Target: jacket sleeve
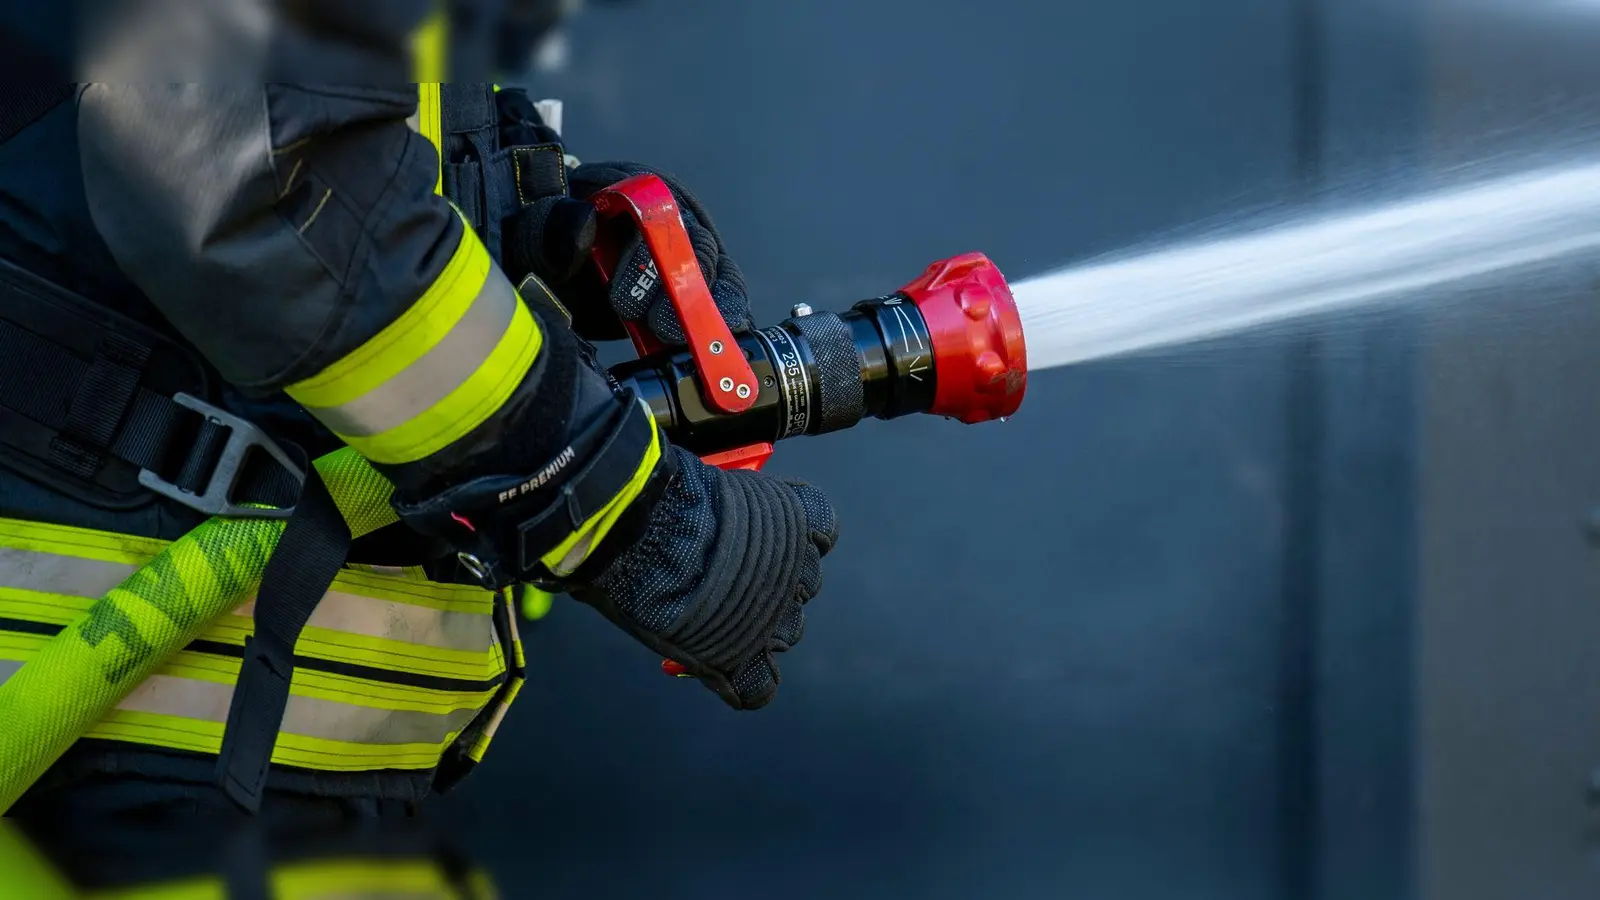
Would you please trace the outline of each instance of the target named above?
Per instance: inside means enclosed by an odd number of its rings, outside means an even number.
[[[428,92],[414,85],[200,83],[89,83],[79,94],[79,129],[83,177],[96,224],[119,265],[173,324],[232,383],[252,395],[285,392],[393,479],[402,494],[424,495],[474,477],[532,472],[562,451],[572,432],[619,403],[601,374],[583,364],[574,337],[564,329],[545,327],[441,194],[438,136],[424,135]],[[333,55],[320,70],[354,70],[384,42],[367,33],[358,40],[316,42],[317,51]],[[654,425],[635,477],[609,507],[627,506],[662,456]],[[397,34],[392,52],[405,55]]]

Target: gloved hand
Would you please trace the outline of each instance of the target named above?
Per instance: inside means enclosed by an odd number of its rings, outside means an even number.
[[[640,173],[658,174],[672,191],[712,297],[731,331],[736,335],[751,330],[753,321],[743,275],[730,257],[704,206],[673,177],[635,163],[581,164],[569,174],[570,197],[547,197],[503,222],[503,257],[508,272],[517,280],[532,272],[549,285],[571,313],[575,330],[588,341],[624,338],[621,322],[640,323],[667,345],[682,345],[685,338],[650,252],[636,229],[622,246],[616,271],[609,285],[604,284],[588,260],[597,234],[596,214],[588,199],[601,190]]]
[[[482,445],[480,456],[462,456],[435,479],[397,484],[393,504],[400,518],[414,530],[446,542],[485,586],[498,589],[521,583],[573,596],[595,608],[661,655],[678,662],[736,709],[756,709],[772,700],[780,678],[774,656],[791,648],[804,633],[804,605],[820,588],[820,562],[838,535],[835,514],[820,490],[751,471],[724,472],[701,461],[656,432],[649,413],[633,393],[621,393],[580,353],[570,332],[546,325],[546,377],[555,393],[569,397],[567,411],[535,394]]]
[[[838,526],[833,508],[820,490],[807,484],[749,471],[721,471],[674,447],[679,472],[658,502],[643,537],[613,561],[593,582],[572,592],[574,597],[593,607],[662,656],[674,660],[735,709],[752,710],[768,704],[776,694],[781,678],[775,655],[791,649],[804,635],[804,605],[821,589],[821,560],[837,542]]]

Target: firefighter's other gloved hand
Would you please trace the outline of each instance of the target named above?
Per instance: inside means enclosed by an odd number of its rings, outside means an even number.
[[[677,662],[735,709],[750,710],[765,706],[775,696],[781,679],[775,655],[793,648],[804,634],[804,605],[821,589],[821,559],[834,547],[839,527],[832,507],[820,489],[752,471],[721,471],[674,446],[679,471],[654,511],[644,536],[587,586],[573,591],[573,596],[594,607],[658,653]]]
[[[710,216],[698,200],[672,176],[635,163],[597,163],[581,165],[569,173],[570,198],[550,198],[526,209],[504,222],[504,254],[508,270],[518,279],[530,272],[544,280],[571,312],[575,329],[589,341],[624,338],[621,321],[641,324],[667,345],[683,345],[685,336],[662,283],[658,267],[636,229],[624,242],[612,282],[606,286],[588,261],[598,231],[593,207],[587,201],[597,192],[638,174],[651,173],[663,178],[676,199],[701,270],[716,305],[733,334],[751,331],[753,321],[743,275],[728,254]]]

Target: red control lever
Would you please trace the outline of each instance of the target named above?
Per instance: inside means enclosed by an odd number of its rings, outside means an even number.
[[[703,398],[711,410],[730,415],[748,410],[756,400],[759,385],[750,365],[717,308],[703,276],[677,204],[668,186],[656,174],[639,174],[602,190],[591,198],[602,222],[627,214],[637,226],[659,269],[658,273],[684,331],[689,350],[698,372]],[[608,283],[620,260],[621,248],[612,231],[598,239],[592,256]],[[663,347],[648,331],[632,323],[624,323],[640,355],[649,355]]]
[[[685,335],[697,371],[703,398],[711,410],[730,415],[742,413],[756,403],[758,380],[710,294],[676,202],[668,186],[657,176],[645,173],[605,188],[591,198],[603,227],[607,221],[628,214],[642,234]],[[704,463],[724,469],[760,470],[774,450],[772,443],[761,443],[702,457]],[[613,227],[602,232],[591,254],[602,279],[609,284],[620,261],[620,232]],[[639,355],[647,356],[665,348],[648,330],[632,322],[623,323]],[[682,666],[671,660],[662,660],[662,670],[669,675],[687,676]]]

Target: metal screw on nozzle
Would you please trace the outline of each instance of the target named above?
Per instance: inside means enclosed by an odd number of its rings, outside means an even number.
[[[736,394],[741,399],[747,399],[751,394],[751,389],[749,385],[745,384],[741,384],[737,386]]]
[[[709,346],[710,353],[714,355],[719,354],[723,351],[724,347],[721,341],[713,340]]]
[[[804,303],[797,303],[792,306],[791,311],[791,316],[796,318],[811,315],[814,309],[808,304]]]
[[[731,392],[734,388],[734,380],[730,377],[724,377],[720,380],[719,385],[720,389],[724,392]]]

